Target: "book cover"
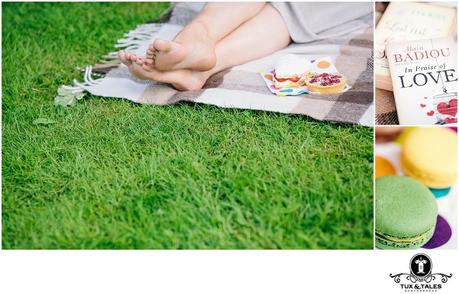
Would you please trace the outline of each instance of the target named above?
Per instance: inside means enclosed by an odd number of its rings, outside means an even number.
[[[408,2],[393,2],[390,3],[378,24],[375,33],[375,67],[376,87],[382,89],[392,91],[392,86],[386,52],[386,45],[391,42],[396,42],[416,40],[433,38],[448,37],[454,30],[456,22],[456,9],[454,8],[422,3]]]
[[[387,44],[387,52],[397,113],[400,124],[405,125],[416,125],[451,124],[457,122],[457,48],[453,38],[439,38]]]

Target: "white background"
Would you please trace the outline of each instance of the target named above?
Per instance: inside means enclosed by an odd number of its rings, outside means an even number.
[[[193,251],[2,251],[0,257],[0,293],[137,293],[213,293],[290,293],[403,293],[388,275],[391,273],[409,272],[408,264],[413,254],[420,251],[347,251],[343,250],[251,251]],[[453,278],[446,283],[443,290],[437,293],[459,293],[458,250],[430,250],[425,252],[431,257],[433,264],[433,272],[453,273]]]

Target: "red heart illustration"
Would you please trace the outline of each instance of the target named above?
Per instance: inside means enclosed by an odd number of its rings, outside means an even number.
[[[454,116],[452,117],[456,116],[457,110],[457,99],[452,99],[447,103],[443,102],[438,104],[437,107],[438,112],[445,115]]]
[[[433,116],[434,112],[433,110],[428,112],[427,113],[428,116]]]
[[[457,119],[455,118],[446,118],[445,121],[447,124],[456,123],[457,121]]]
[[[425,104],[421,104],[419,105],[423,108],[427,106]]]

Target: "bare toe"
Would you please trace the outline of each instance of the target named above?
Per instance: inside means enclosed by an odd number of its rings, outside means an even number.
[[[149,71],[150,72],[154,70],[154,67],[151,65],[145,63],[141,65],[142,67],[145,71]]]
[[[138,58],[139,57],[135,54],[131,54],[130,53],[129,58],[131,62],[136,62]]]
[[[153,58],[155,56],[155,52],[148,50],[146,54],[146,57],[149,58]]]
[[[145,61],[141,58],[137,58],[135,62],[139,65],[142,65],[144,62]]]
[[[153,49],[155,49],[159,51],[167,51],[171,50],[171,46],[172,42],[160,39],[156,39],[153,43]]]
[[[131,60],[128,60],[126,52],[123,50],[122,50],[118,52],[118,56],[122,63],[126,65],[130,65],[132,62],[129,61]]]
[[[147,53],[152,53],[152,54],[158,50],[155,48],[153,43],[151,44],[150,44],[147,50]]]

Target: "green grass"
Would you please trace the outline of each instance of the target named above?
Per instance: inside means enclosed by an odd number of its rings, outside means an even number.
[[[373,211],[372,184],[372,128],[318,122],[305,117],[186,104],[171,106],[145,106],[115,99],[86,98],[70,108],[55,107],[52,102],[59,85],[68,83],[78,75],[73,68],[97,62],[124,33],[139,24],[157,17],[168,4],[142,3],[3,3],[3,80],[3,166],[2,248],[372,248]],[[36,118],[48,118],[57,122],[49,125],[33,125]]]

